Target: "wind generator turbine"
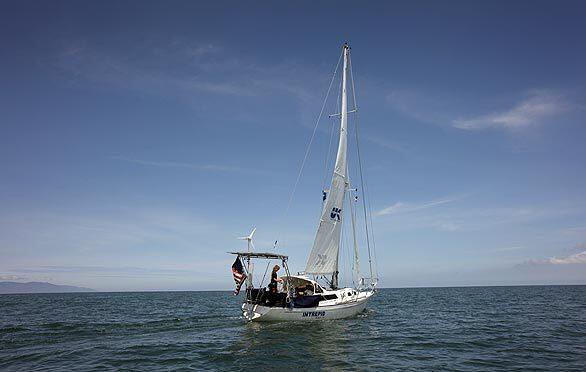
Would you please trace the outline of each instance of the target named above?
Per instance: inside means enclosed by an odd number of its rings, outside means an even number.
[[[252,240],[253,240],[253,236],[256,230],[255,226],[248,236],[239,237],[238,239],[247,241],[247,250],[249,254],[254,248],[254,246]],[[248,285],[252,285],[254,266],[253,262],[252,264],[249,256],[247,259],[247,266],[248,278],[247,276]]]
[[[239,237],[238,239],[247,241],[247,246],[248,252],[251,252],[254,247],[253,243],[252,243],[254,232],[255,234],[256,228],[257,227],[255,227],[248,236]]]

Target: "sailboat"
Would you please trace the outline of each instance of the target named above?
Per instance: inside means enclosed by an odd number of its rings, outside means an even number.
[[[236,261],[232,268],[239,293],[241,284],[246,283],[245,297],[241,307],[243,318],[248,321],[300,321],[324,319],[340,319],[354,316],[363,311],[369,299],[375,294],[378,280],[373,273],[373,265],[371,251],[372,230],[368,230],[369,222],[367,205],[364,200],[364,185],[361,165],[360,172],[362,187],[362,197],[370,273],[368,278],[356,277],[351,286],[339,288],[339,276],[340,248],[342,241],[342,228],[348,214],[351,220],[351,225],[354,254],[353,267],[358,274],[359,268],[359,254],[356,229],[356,208],[354,204],[358,201],[358,189],[351,186],[348,169],[348,114],[356,112],[356,108],[348,111],[348,80],[351,79],[353,97],[353,78],[350,68],[350,46],[345,43],[332,80],[333,81],[341,59],[343,59],[340,93],[340,113],[329,116],[339,119],[338,146],[329,189],[323,191],[322,210],[313,245],[304,271],[292,275],[287,264],[288,256],[273,252],[255,252],[252,240],[255,229],[247,236],[240,239],[247,240],[247,252],[228,252],[236,255]],[[255,287],[252,280],[254,268],[252,260],[269,260],[263,280],[266,276],[271,260],[281,262],[286,275],[281,277],[277,288]],[[350,212],[345,214],[347,204]]]

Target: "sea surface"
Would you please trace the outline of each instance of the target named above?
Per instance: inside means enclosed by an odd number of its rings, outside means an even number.
[[[244,323],[239,312],[239,298],[228,292],[152,292],[0,295],[0,370],[15,371],[90,370],[250,370],[254,368],[280,370],[379,370],[456,371],[524,370],[537,371],[586,371],[586,286],[526,286],[522,287],[493,287],[381,289],[365,312],[353,319],[296,323]]]

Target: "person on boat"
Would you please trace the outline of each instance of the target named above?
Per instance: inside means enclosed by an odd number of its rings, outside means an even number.
[[[277,283],[284,281],[280,278],[279,278],[277,273],[280,269],[279,265],[275,265],[272,271],[271,278],[271,280],[268,286],[271,293],[277,293]]]

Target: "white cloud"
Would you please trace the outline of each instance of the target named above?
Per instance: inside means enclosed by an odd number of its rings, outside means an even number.
[[[558,258],[556,257],[550,258],[549,261],[552,264],[586,264],[586,251],[584,251],[565,257]]]
[[[13,275],[0,275],[0,280],[5,281],[6,281],[25,280],[26,278],[21,276]]]
[[[549,122],[554,122],[562,114],[578,109],[583,109],[583,107],[570,100],[566,94],[549,89],[541,89],[526,92],[524,98],[504,109],[478,115],[462,116],[462,108],[456,97],[436,92],[429,94],[411,90],[397,90],[390,93],[386,96],[386,102],[396,112],[421,122],[439,125],[445,125],[464,130],[482,130],[492,128],[499,128],[511,131],[524,129]]]
[[[546,90],[542,90],[533,92],[525,99],[518,103],[508,110],[502,111],[465,119],[457,119],[452,121],[453,127],[465,130],[478,130],[490,128],[519,129],[542,123],[547,119],[551,118],[555,115],[568,111],[571,106],[569,103],[565,102],[563,96]]]
[[[581,252],[580,252],[566,256],[560,257],[552,257],[547,259],[539,260],[530,260],[526,262],[527,264],[548,265],[556,265],[579,264],[586,264],[586,250]]]
[[[420,203],[409,203],[397,202],[391,205],[376,212],[377,217],[378,216],[396,214],[403,213],[407,213],[426,209],[431,208],[445,204],[453,202],[457,200],[461,199],[461,197],[447,197]]]

